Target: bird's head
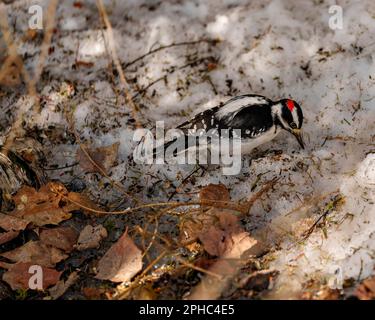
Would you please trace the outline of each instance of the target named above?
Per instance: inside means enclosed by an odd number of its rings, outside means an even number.
[[[277,125],[281,126],[284,129],[293,134],[296,138],[301,147],[304,149],[304,144],[302,136],[301,128],[303,123],[303,115],[302,110],[300,106],[296,101],[289,99],[283,99],[279,101],[274,105],[274,112],[276,119]]]

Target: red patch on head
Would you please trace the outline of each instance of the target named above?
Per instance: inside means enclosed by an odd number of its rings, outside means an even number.
[[[291,100],[287,100],[287,103],[286,103],[289,110],[292,112],[295,106],[294,103],[295,102]]]

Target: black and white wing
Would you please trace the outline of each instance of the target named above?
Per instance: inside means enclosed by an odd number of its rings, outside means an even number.
[[[176,128],[183,129],[185,134],[188,134],[187,130],[192,130],[203,129],[207,131],[211,129],[217,129],[220,135],[220,130],[225,129],[240,129],[242,137],[250,138],[255,137],[259,133],[266,131],[273,126],[273,121],[270,109],[273,102],[271,100],[259,95],[241,95],[231,99],[224,104],[202,112],[198,114],[190,120],[185,122]]]

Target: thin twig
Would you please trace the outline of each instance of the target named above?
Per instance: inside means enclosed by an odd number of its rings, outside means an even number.
[[[27,85],[28,92],[30,96],[34,98],[34,103],[36,103],[38,99],[37,98],[35,86],[32,84],[30,76],[25,67],[22,60],[19,56],[17,52],[17,48],[15,44],[9,31],[9,27],[6,6],[2,3],[0,3],[0,30],[3,35],[3,38],[8,48],[8,59],[4,65],[9,66],[14,62],[20,70]],[[4,155],[7,156],[8,151],[16,138],[22,131],[22,123],[24,114],[30,109],[25,103],[17,112],[15,116],[15,120],[8,134],[4,143]],[[0,79],[1,79],[7,70],[7,68],[3,68],[0,73]]]
[[[304,241],[305,240],[313,233],[315,229],[322,219],[326,217],[332,210],[334,208],[335,208],[340,201],[344,199],[343,198],[341,195],[339,195],[335,197],[335,198],[332,202],[331,206],[325,210],[323,212],[316,220],[313,224],[305,233],[303,237],[300,241]]]
[[[48,55],[49,50],[52,39],[55,21],[56,11],[58,3],[58,0],[51,0],[48,7],[46,17],[47,15],[46,22],[46,26],[43,41],[41,47],[41,51],[38,59],[38,63],[34,72],[34,77],[32,78],[30,83],[32,87],[36,87],[42,73],[46,59]]]
[[[127,214],[147,208],[164,207],[176,208],[184,206],[192,206],[201,205],[214,207],[232,210],[241,211],[242,207],[235,203],[228,201],[205,201],[183,202],[169,202],[151,203],[138,206],[119,211],[107,211],[94,209],[86,206],[74,200],[73,200],[56,189],[51,186],[51,191],[60,195],[61,197],[87,211],[99,214],[112,214],[116,215],[123,214]]]
[[[198,172],[199,168],[200,169],[202,168],[199,166],[189,174],[187,175],[189,176],[185,177],[178,187],[177,186],[175,190],[168,199],[169,202],[174,196],[175,195],[176,195],[178,191],[177,190],[183,186],[188,180],[191,176],[197,172]]]

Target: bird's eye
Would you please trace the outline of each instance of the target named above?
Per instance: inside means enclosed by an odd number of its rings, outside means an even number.
[[[292,129],[296,129],[297,127],[297,126],[295,122],[291,122],[290,125],[290,126]]]

